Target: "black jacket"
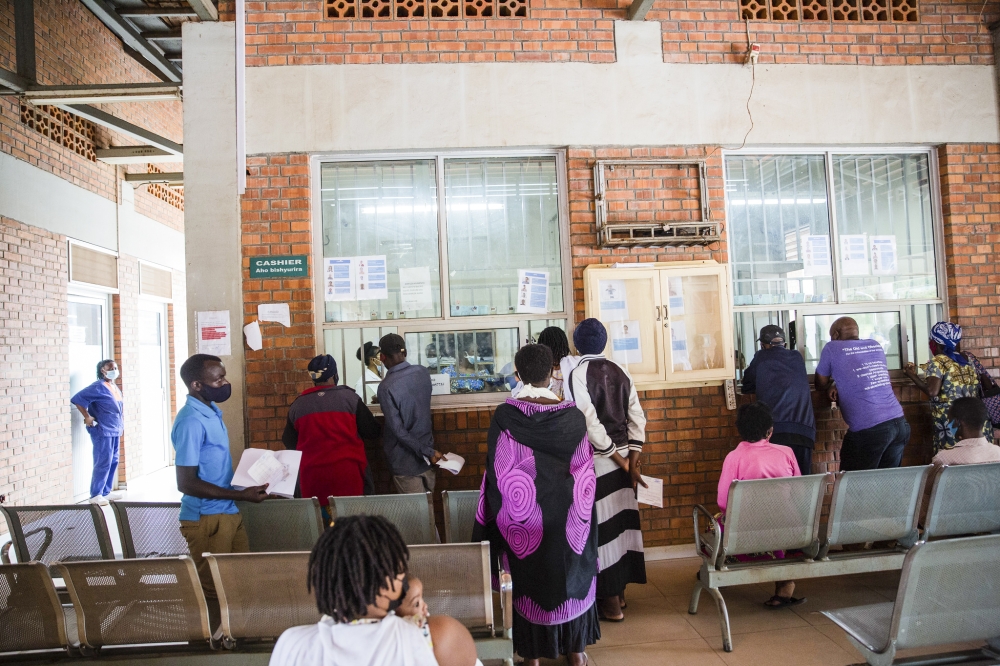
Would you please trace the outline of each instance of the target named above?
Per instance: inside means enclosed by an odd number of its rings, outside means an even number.
[[[795,433],[815,441],[816,429],[810,389],[804,361],[799,352],[782,347],[759,350],[744,373],[741,390],[745,394],[756,394],[758,399],[771,407],[775,433]]]

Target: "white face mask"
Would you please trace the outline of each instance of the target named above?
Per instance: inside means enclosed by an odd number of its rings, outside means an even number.
[[[113,381],[119,377],[119,369],[114,369],[105,372],[104,374],[106,379]]]

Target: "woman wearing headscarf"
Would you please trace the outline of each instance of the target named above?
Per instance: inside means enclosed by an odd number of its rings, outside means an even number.
[[[515,370],[524,385],[519,395],[496,408],[489,431],[486,471],[483,479],[473,541],[490,540],[493,564],[510,573],[513,584],[513,647],[529,666],[537,666],[541,658],[555,659],[564,654],[572,666],[583,666],[587,660],[584,650],[600,638],[600,628],[595,605],[597,562],[597,544],[594,514],[596,478],[585,418],[572,402],[560,401],[548,387],[553,363],[551,351],[543,345],[528,344],[515,355]]]
[[[980,384],[976,367],[979,363],[972,354],[960,351],[962,330],[959,325],[948,322],[939,322],[931,328],[929,343],[930,351],[933,356],[924,367],[925,379],[918,377],[916,365],[908,362],[903,370],[919,389],[929,396],[934,427],[933,442],[935,454],[942,450],[955,448],[957,431],[950,427],[949,409],[955,400],[965,397],[979,397]],[[992,424],[984,424],[983,436],[993,442]]]
[[[74,395],[70,401],[82,414],[93,445],[93,467],[89,501],[94,504],[107,505],[109,500],[120,499],[122,495],[112,491],[119,458],[119,444],[123,429],[123,395],[114,382],[120,374],[115,360],[106,359],[99,362],[96,370],[97,380]]]
[[[377,403],[377,392],[378,386],[381,381],[381,362],[379,358],[380,350],[378,346],[369,341],[357,350],[356,357],[364,363],[363,376],[358,379],[355,385],[355,391],[358,395],[363,397],[366,404]]]
[[[284,447],[302,452],[299,478],[302,497],[318,497],[321,506],[326,507],[330,496],[358,496],[364,494],[368,466],[363,439],[373,439],[380,435],[381,429],[361,397],[349,386],[338,386],[339,377],[335,360],[329,355],[320,355],[309,361],[308,370],[314,386],[304,391],[291,405],[283,437]]]

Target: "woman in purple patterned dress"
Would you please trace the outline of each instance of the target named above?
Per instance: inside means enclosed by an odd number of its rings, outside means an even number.
[[[582,666],[588,662],[584,650],[601,637],[595,601],[597,569],[597,544],[593,510],[596,487],[592,448],[588,440],[585,417],[573,402],[562,402],[548,389],[553,360],[549,348],[533,343],[522,348],[515,357],[515,369],[524,386],[517,399],[512,398],[496,409],[488,435],[488,455],[473,540],[490,540],[492,563],[511,574],[513,585],[513,647],[529,666],[537,666],[539,658],[555,659],[564,654],[572,666]]]

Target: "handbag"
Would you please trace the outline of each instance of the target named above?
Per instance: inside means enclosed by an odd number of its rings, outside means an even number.
[[[970,358],[975,368],[979,381],[980,387],[979,394],[987,409],[989,416],[994,428],[1000,428],[1000,388],[987,370],[981,363],[975,355],[965,352],[966,358]]]

